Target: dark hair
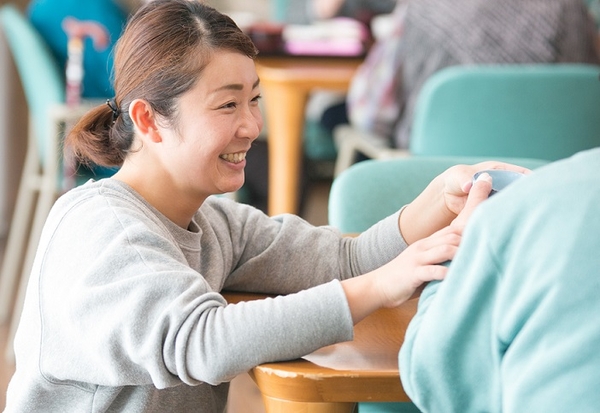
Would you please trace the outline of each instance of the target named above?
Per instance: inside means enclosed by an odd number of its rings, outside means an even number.
[[[194,86],[200,74],[209,61],[213,52],[217,50],[227,50],[241,53],[254,59],[258,51],[248,36],[227,16],[196,0],[153,0],[137,11],[130,19],[121,37],[116,44],[113,75],[114,79],[115,99],[108,104],[99,105],[84,115],[68,134],[65,144],[73,153],[77,162],[84,164],[92,163],[104,166],[120,166],[131,148],[134,136],[134,129],[128,110],[130,103],[137,98],[146,100],[157,114],[174,125],[175,119],[176,99]]]

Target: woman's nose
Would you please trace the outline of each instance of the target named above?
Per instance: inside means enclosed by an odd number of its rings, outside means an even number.
[[[238,132],[242,137],[249,138],[253,140],[257,138],[262,130],[263,124],[263,120],[261,112],[258,108],[250,108],[244,111]]]

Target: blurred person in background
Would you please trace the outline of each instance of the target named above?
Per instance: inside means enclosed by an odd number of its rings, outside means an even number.
[[[105,47],[99,48],[94,45],[92,37],[84,39],[84,48],[83,65],[84,73],[82,89],[82,98],[110,98],[114,93],[110,79],[113,63],[112,50],[126,23],[128,15],[140,5],[136,3],[114,0],[33,0],[28,5],[27,12],[29,19],[46,41],[60,65],[65,69],[68,57],[68,36],[64,29],[63,23],[66,18],[72,18],[82,22],[93,22],[101,28],[108,37],[108,42]]]
[[[390,146],[404,149],[408,147],[414,106],[422,86],[431,75],[446,67],[456,65],[535,63],[580,63],[599,64],[596,27],[587,5],[581,0],[411,0],[400,3],[394,13],[395,31],[375,44],[352,82],[346,103],[350,124],[354,127],[380,136],[383,142]]]
[[[67,103],[77,105],[81,100],[98,99],[108,99],[114,95],[111,79],[113,64],[113,48],[126,24],[128,16],[142,4],[145,0],[32,0],[27,7],[28,18],[47,43],[66,77],[67,93]],[[111,175],[116,169],[91,165],[87,166],[72,166],[76,168],[92,169],[95,175],[100,177]],[[80,38],[81,44],[73,47],[74,32]],[[69,55],[76,63],[68,68]],[[73,59],[74,54],[79,55]]]

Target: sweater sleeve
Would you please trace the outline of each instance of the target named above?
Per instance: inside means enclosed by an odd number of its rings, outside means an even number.
[[[218,255],[231,254],[231,262],[225,264],[227,273],[222,288],[231,290],[283,294],[291,293],[336,279],[341,280],[353,277],[373,270],[390,261],[407,247],[398,227],[398,212],[384,219],[357,237],[343,237],[337,229],[327,226],[315,227],[297,216],[286,214],[270,218],[254,208],[224,199],[219,199],[211,202],[204,210],[202,230],[207,238],[212,231],[212,237],[220,244]]]
[[[403,387],[411,399],[423,412],[454,411],[458,412],[493,411],[488,407],[497,404],[491,400],[497,395],[497,361],[490,357],[494,344],[492,319],[494,310],[493,303],[498,290],[497,268],[485,245],[481,243],[476,230],[464,235],[463,243],[444,281],[430,283],[424,290],[420,298],[417,313],[409,325],[400,354],[400,370]]]

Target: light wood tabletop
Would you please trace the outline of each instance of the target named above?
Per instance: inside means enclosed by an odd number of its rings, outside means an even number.
[[[417,299],[413,299],[396,308],[379,310],[369,316],[356,325],[354,340],[325,347],[297,360],[262,364],[254,368],[250,373],[261,392],[267,413],[300,412],[323,413],[351,413],[357,402],[405,402],[410,401],[403,389],[399,378],[398,355],[407,327],[417,308]],[[242,296],[234,299],[243,301],[247,299]]]
[[[305,108],[310,93],[318,89],[341,91],[346,91],[355,72],[363,58],[313,57],[259,57],[256,61],[256,68],[264,95],[265,115],[268,132],[269,162],[269,174],[268,213],[273,216],[282,213],[298,213],[300,177],[303,153],[303,132]]]

